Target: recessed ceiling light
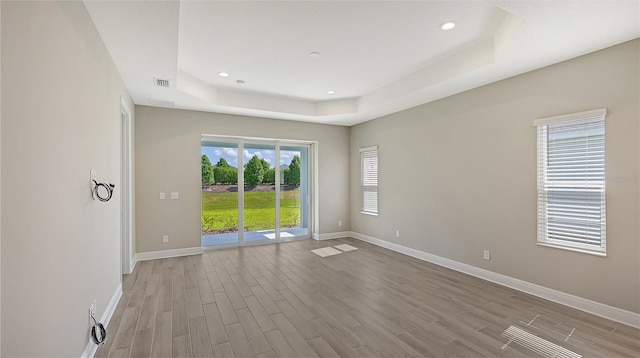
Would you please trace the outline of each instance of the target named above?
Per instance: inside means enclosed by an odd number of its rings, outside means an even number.
[[[228,77],[229,75],[228,73],[224,72],[220,72],[217,74],[221,77]]]
[[[239,85],[244,85],[245,83],[245,81],[243,80],[238,80],[235,82]]]
[[[334,90],[329,90],[328,89],[327,94],[332,95],[336,93]]]
[[[315,58],[320,57],[321,54],[318,52],[311,52],[309,55],[310,57]]]
[[[449,30],[453,29],[456,25],[455,22],[449,21],[450,22],[446,22],[441,25],[441,29],[444,30]]]

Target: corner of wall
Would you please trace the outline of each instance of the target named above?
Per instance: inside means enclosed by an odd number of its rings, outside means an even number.
[[[137,253],[136,221],[136,173],[135,150],[135,119],[136,105],[131,101],[130,113],[131,125],[131,134],[130,132],[131,140],[131,184],[130,193],[132,202],[131,223],[131,271],[133,271],[135,264],[134,258]]]
[[[129,232],[126,236],[128,239],[128,246],[120,249],[129,256],[122,266],[123,274],[132,273],[135,265],[136,246],[135,233],[135,160],[135,107],[128,92],[125,89],[126,95],[121,95],[121,104],[120,102],[121,111],[124,111],[129,120],[125,123],[121,120],[121,126],[126,124],[127,128],[121,128],[121,140],[129,142],[125,145],[121,143],[121,150],[128,150],[128,157],[125,158],[126,153],[120,157],[122,158],[121,168],[128,165],[128,168],[121,174],[121,178],[129,181],[121,184],[123,191],[128,191],[129,199],[129,203],[121,202],[123,217],[126,221]],[[128,174],[129,178],[123,178]],[[127,219],[123,215],[128,215]]]

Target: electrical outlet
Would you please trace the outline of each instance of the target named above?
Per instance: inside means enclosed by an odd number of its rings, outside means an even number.
[[[170,196],[171,200],[178,200],[179,198],[179,193],[177,192],[171,192]]]
[[[169,239],[168,235],[163,235],[162,239],[163,243],[168,243]]]
[[[396,238],[399,238],[400,236],[400,231],[398,230],[396,230]]]
[[[484,260],[490,260],[490,250],[484,250],[483,256]]]
[[[338,222],[338,226],[341,227],[342,225],[342,220],[339,220]]]

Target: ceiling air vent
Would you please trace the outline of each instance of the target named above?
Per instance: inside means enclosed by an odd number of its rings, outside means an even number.
[[[156,86],[160,87],[164,87],[166,88],[170,87],[170,81],[167,79],[154,78],[154,82]]]

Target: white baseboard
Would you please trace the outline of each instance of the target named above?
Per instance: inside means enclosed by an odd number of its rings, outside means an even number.
[[[104,325],[105,329],[107,328],[111,318],[122,295],[122,282],[117,287],[109,302],[106,307],[100,320],[99,321]],[[98,346],[90,339],[81,357],[84,358],[90,358],[94,356],[97,350]],[[111,337],[112,340],[116,337]]]
[[[141,252],[135,254],[132,266],[135,267],[135,264],[139,261],[143,261],[156,259],[176,257],[195,255],[204,253],[202,247],[193,247],[189,248],[173,249],[168,250],[145,252]]]
[[[341,238],[350,237],[352,233],[353,232],[347,231],[342,231],[344,232],[339,232],[320,234],[314,233],[313,235],[313,239],[318,240],[325,240]]]
[[[636,328],[640,328],[640,314],[618,308],[559,291],[483,269],[401,245],[355,232],[351,232],[350,236],[357,239],[413,257],[473,276],[539,297],[617,322]]]
[[[135,255],[131,258],[130,265],[130,272],[128,273],[132,273],[134,270],[137,263],[137,261]]]
[[[117,288],[108,304],[105,309],[105,311],[101,317],[101,321],[106,327],[110,321],[118,303],[123,293],[122,287],[122,283],[120,283]]]

